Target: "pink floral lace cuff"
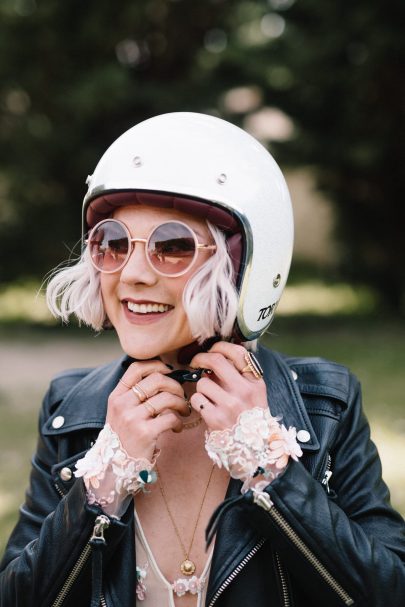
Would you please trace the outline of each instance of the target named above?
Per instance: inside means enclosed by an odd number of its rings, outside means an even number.
[[[88,503],[99,505],[107,514],[119,518],[125,511],[131,496],[142,490],[147,491],[147,485],[156,481],[156,474],[153,469],[157,457],[152,461],[142,458],[137,459],[130,456],[122,446],[118,436],[112,429],[109,424],[105,424],[94,444],[82,459],[77,461],[76,466],[75,477],[82,477],[86,487]]]
[[[296,429],[292,427],[288,429],[272,416],[267,408],[256,407],[241,413],[235,425],[231,428],[206,433],[205,448],[212,461],[219,467],[224,467],[230,474],[232,478],[243,480],[242,494],[252,488],[261,490],[282,472],[286,467],[290,457],[296,460],[302,455],[302,451],[296,439]]]

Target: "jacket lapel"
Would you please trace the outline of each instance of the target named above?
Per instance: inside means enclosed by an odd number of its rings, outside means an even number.
[[[43,429],[44,435],[52,435],[63,434],[81,429],[89,429],[93,428],[100,429],[104,426],[106,414],[108,397],[117,384],[131,360],[129,357],[125,356],[117,360],[91,371],[70,389],[67,395],[55,393],[55,402],[63,399],[60,405],[45,423]]]
[[[313,451],[319,449],[319,443],[305,408],[305,406],[292,373],[288,366],[279,354],[259,346],[256,354],[264,371],[264,378],[267,388],[268,403],[272,415],[280,417],[280,422],[287,427],[292,426],[299,430],[305,430],[310,438],[307,442],[300,444],[303,450]],[[220,523],[216,536],[207,593],[207,604],[209,604],[215,594],[227,578],[237,567],[260,540],[260,536],[248,523],[242,505],[238,504],[224,515]],[[231,478],[226,497],[236,496],[240,494],[241,482]]]
[[[306,442],[301,443],[301,449],[308,451],[314,451],[319,450],[319,443],[316,435],[314,431],[296,382],[290,369],[280,354],[276,353],[259,346],[258,357],[264,370],[264,378],[267,388],[268,404],[272,415],[280,417],[280,423],[284,424],[287,428],[290,426],[296,427],[297,431],[304,430],[309,438]]]

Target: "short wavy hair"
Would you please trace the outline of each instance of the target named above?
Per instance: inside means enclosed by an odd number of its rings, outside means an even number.
[[[216,245],[216,251],[187,282],[183,294],[183,304],[193,337],[200,343],[216,334],[226,339],[231,336],[238,309],[238,294],[235,286],[233,265],[228,250],[224,234],[215,226],[207,221],[208,227]],[[79,322],[89,326],[98,331],[102,330],[108,322],[101,295],[99,273],[92,265],[88,248],[87,246],[80,258],[74,263],[56,270],[51,274],[46,293],[47,304],[52,314],[67,324],[72,313],[78,318]],[[254,348],[256,344],[250,343],[250,347]]]

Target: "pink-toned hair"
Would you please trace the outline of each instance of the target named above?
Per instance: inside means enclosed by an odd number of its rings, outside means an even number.
[[[238,296],[233,279],[233,266],[228,252],[224,234],[215,226],[206,221],[217,248],[215,254],[188,280],[183,293],[183,304],[193,336],[200,342],[214,335],[219,335],[224,338],[231,336],[238,308]],[[81,257],[73,264],[54,271],[47,286],[47,304],[52,314],[67,323],[73,313],[81,322],[100,332],[107,321],[101,295],[99,274],[91,263],[87,246]],[[251,347],[256,347],[252,342]]]

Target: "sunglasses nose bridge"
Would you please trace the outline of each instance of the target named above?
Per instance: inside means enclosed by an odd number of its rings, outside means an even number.
[[[129,259],[133,256],[137,248],[140,251],[147,263],[149,263],[147,248],[148,239],[142,238],[129,238],[129,251],[126,263],[128,263]],[[144,245],[136,247],[137,244]],[[143,249],[143,254],[142,252]]]
[[[125,274],[130,273],[142,271],[143,273],[144,269],[150,270],[151,268],[147,257],[147,253],[146,249],[147,239],[139,238],[128,238],[128,242],[129,244],[127,257],[124,264],[121,269],[121,272]],[[137,244],[142,246],[136,246]]]
[[[138,242],[145,243],[146,245],[147,239],[141,238],[140,238],[129,238],[130,243],[134,243]]]

